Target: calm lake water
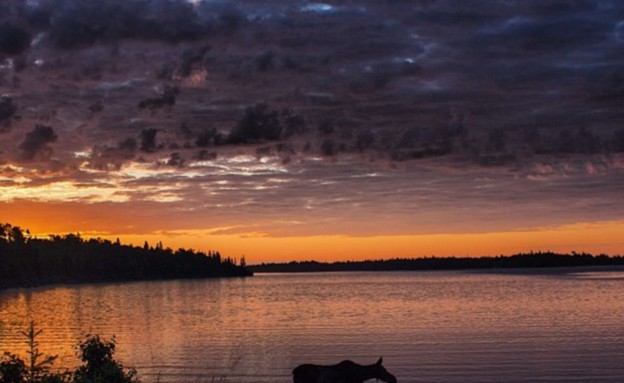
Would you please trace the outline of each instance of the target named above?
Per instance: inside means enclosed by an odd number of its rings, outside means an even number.
[[[624,382],[624,272],[552,274],[502,274],[471,272],[390,272],[383,273],[266,274],[244,279],[149,282],[97,285],[68,286],[0,292],[0,351],[24,352],[23,340],[18,331],[26,328],[31,318],[43,331],[40,349],[46,353],[59,354],[58,366],[72,367],[76,364],[75,345],[88,332],[108,337],[115,335],[118,343],[118,357],[125,365],[136,367],[143,382],[210,382],[225,377],[228,382],[290,382],[292,367],[305,362],[331,364],[347,358],[364,364],[373,363],[382,355],[387,369],[396,375],[400,382],[602,382]]]

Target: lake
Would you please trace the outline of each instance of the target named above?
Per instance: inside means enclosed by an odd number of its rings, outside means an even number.
[[[399,382],[506,382],[624,382],[624,272],[615,271],[574,273],[408,272],[289,274],[262,274],[243,279],[165,281],[53,287],[0,292],[0,351],[24,352],[23,337],[19,333],[33,319],[42,330],[40,349],[47,354],[60,354],[57,365],[67,367],[76,366],[75,345],[87,332],[117,339],[117,357],[127,366],[136,367],[143,382],[180,383],[210,382],[224,379],[228,382],[290,382],[292,367],[305,362],[329,364],[348,358],[363,364],[373,363],[382,355],[387,369],[398,377]]]

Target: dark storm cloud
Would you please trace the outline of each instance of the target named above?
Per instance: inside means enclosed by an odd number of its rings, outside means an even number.
[[[204,31],[190,3],[181,0],[175,1],[130,1],[98,0],[86,2],[67,0],[60,1],[60,5],[55,2],[42,2],[39,7],[39,12],[47,12],[48,17],[50,37],[56,46],[63,48],[77,48],[87,46],[99,41],[108,41],[122,38],[138,38],[160,40],[175,42],[197,38]]]
[[[40,0],[33,3],[15,0],[8,0],[1,10],[4,15],[19,18],[20,24],[28,28],[24,29],[7,23],[0,25],[0,52],[19,53],[25,49],[30,41],[30,31],[48,31],[50,41],[58,48],[67,49],[83,48],[99,42],[109,42],[121,39],[134,39],[157,40],[175,43],[183,41],[192,41],[204,35],[236,30],[245,20],[245,16],[237,7],[225,2],[211,2],[194,6],[186,0],[135,0],[131,1],[115,0]]]
[[[39,157],[44,159],[49,158],[52,153],[52,148],[50,148],[48,144],[55,142],[58,138],[58,137],[51,126],[37,125],[34,129],[26,134],[23,141],[19,144],[18,149],[20,149],[21,159],[27,161],[29,161]]]
[[[171,59],[152,74],[179,87],[180,93],[164,90],[155,97],[140,97],[139,107],[154,110],[176,106],[179,118],[196,115],[197,105],[178,105],[186,96],[188,82],[205,88],[220,75],[226,75],[229,99],[238,99],[238,109],[264,101],[280,110],[288,98],[293,98],[290,108],[312,102],[300,112],[309,128],[323,120],[332,120],[336,130],[328,136],[308,134],[310,143],[294,144],[295,149],[330,155],[353,152],[379,152],[391,159],[403,161],[436,156],[456,155],[473,158],[476,163],[492,163],[491,157],[518,158],[531,154],[580,151],[554,141],[570,132],[587,129],[600,143],[591,147],[612,148],[606,142],[613,137],[613,121],[621,117],[622,83],[620,76],[624,55],[616,55],[623,43],[616,37],[623,5],[609,1],[544,1],[539,3],[516,1],[374,1],[321,3],[270,1],[261,3],[246,1],[205,1],[194,5],[186,1],[104,1],[40,0],[34,8],[20,7],[30,31],[47,30],[50,41],[58,46],[76,48],[108,41],[129,39],[200,42],[177,49],[170,45]],[[227,111],[229,120],[208,126],[203,122],[191,122],[196,139],[166,144],[205,147],[217,144],[247,144],[265,140],[303,140],[296,134],[278,132],[282,126],[269,129],[240,127],[245,113]],[[287,94],[285,76],[297,76],[297,92],[308,99],[302,100]],[[545,141],[537,145],[523,140],[527,130],[535,128]],[[454,110],[463,110],[461,131],[449,125]],[[162,123],[152,127],[148,121],[142,129],[156,128],[164,138],[173,129]],[[234,55],[219,42],[220,33],[228,33],[227,46],[236,47]],[[143,78],[135,82],[128,80],[127,87],[149,86]],[[107,73],[101,63],[90,79]],[[493,146],[491,136],[502,130],[497,143]],[[124,49],[117,49],[114,58],[124,54]],[[115,118],[129,112],[116,110]],[[110,119],[111,114],[104,114],[102,120]]]
[[[140,137],[141,141],[140,150],[147,153],[154,152],[158,149],[156,138],[158,130],[153,128],[149,128],[141,131]]]
[[[576,152],[589,150],[577,144],[565,145],[558,142],[559,137],[575,136],[578,131],[585,128],[600,144],[589,143],[592,148],[606,148],[615,127],[614,116],[622,116],[621,108],[615,106],[617,98],[621,98],[617,73],[623,61],[613,54],[623,47],[613,34],[624,6],[615,2],[556,1],[538,2],[503,1],[479,2],[432,1],[403,19],[411,26],[417,39],[430,45],[429,53],[416,60],[421,68],[422,75],[441,85],[440,90],[456,96],[446,101],[425,100],[425,105],[442,110],[456,107],[466,111],[464,144],[469,146],[471,152],[483,152],[494,147],[488,143],[492,130],[501,129],[505,132],[506,149],[518,157],[525,157],[527,152],[535,154],[544,150],[522,143],[522,131],[533,126],[547,141],[540,144],[549,147],[548,152]],[[599,101],[604,106],[610,103],[609,107],[595,107],[592,100],[595,93],[603,95]],[[453,142],[453,153],[460,146]],[[443,124],[439,115],[436,124]]]
[[[12,98],[6,95],[2,95],[0,98],[0,134],[9,130],[11,126],[12,120],[17,111],[17,106]]]
[[[176,87],[167,85],[160,91],[158,97],[147,98],[140,101],[138,105],[139,109],[147,109],[151,110],[160,109],[166,107],[171,107],[175,104],[177,96],[180,90]]]
[[[9,23],[6,22],[0,25],[0,54],[14,55],[23,52],[28,46],[31,40],[31,35],[25,30]]]
[[[208,212],[223,226],[252,221],[251,226],[227,230],[281,233],[342,233],[353,221],[359,221],[358,233],[410,233],[418,220],[419,229],[432,232],[466,230],[465,223],[477,219],[476,231],[520,228],[524,226],[559,224],[588,217],[617,219],[622,216],[620,197],[623,167],[620,152],[624,152],[624,3],[614,1],[377,0],[311,2],[302,0],[205,1],[195,5],[182,0],[41,0],[25,8],[26,1],[0,2],[0,21],[24,29],[32,38],[19,57],[0,60],[0,84],[10,90],[11,101],[0,102],[0,117],[15,128],[3,132],[0,150],[4,162],[18,144],[24,160],[49,158],[56,133],[64,139],[54,145],[54,156],[78,171],[44,181],[30,192],[35,199],[46,193],[43,182],[56,183],[57,199],[68,188],[74,198],[162,203],[163,211],[178,220],[203,225]],[[10,171],[32,178],[26,161]],[[55,126],[46,136],[41,127],[23,136],[35,124]],[[516,208],[525,214],[514,222],[508,222]],[[1,198],[22,198],[3,189]]]
[[[119,170],[124,163],[127,163],[132,160],[135,156],[138,146],[137,140],[134,138],[128,138],[119,142],[116,146],[96,145],[92,148],[89,160],[89,166],[92,168],[102,170]]]

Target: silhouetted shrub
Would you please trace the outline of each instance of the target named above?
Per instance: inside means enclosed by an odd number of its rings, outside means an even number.
[[[28,331],[20,331],[27,338],[28,350],[28,364],[16,355],[6,352],[0,361],[0,383],[140,383],[135,370],[125,368],[122,363],[114,359],[116,345],[115,340],[105,340],[96,335],[88,335],[78,345],[78,355],[83,363],[73,372],[69,371],[52,374],[49,370],[57,356],[45,356],[39,351],[37,337],[43,330],[35,330],[34,322],[30,322]]]
[[[24,361],[17,357],[17,355],[5,352],[0,362],[0,383],[22,383],[26,382],[27,372],[26,367]]]
[[[115,339],[109,340],[105,340],[96,335],[87,335],[85,339],[78,344],[79,352],[79,356],[84,364],[75,370],[73,383],[132,383],[139,382],[134,369],[126,369],[121,362],[115,360],[114,356],[116,345]]]
[[[45,356],[39,351],[37,337],[43,330],[35,330],[34,322],[31,321],[27,331],[20,331],[20,333],[26,337],[26,341],[28,348],[26,352],[28,354],[27,363],[16,355],[6,351],[0,363],[0,383],[70,383],[70,373],[51,373],[50,368],[57,357],[56,355]]]

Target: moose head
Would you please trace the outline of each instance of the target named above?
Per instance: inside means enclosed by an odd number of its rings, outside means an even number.
[[[372,366],[372,370],[375,378],[384,382],[389,383],[397,383],[397,380],[395,376],[388,372],[382,364],[383,363],[383,359],[381,356],[378,361]]]

